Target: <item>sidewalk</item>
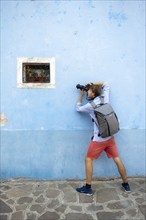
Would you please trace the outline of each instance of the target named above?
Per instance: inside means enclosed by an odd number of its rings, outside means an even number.
[[[9,179],[8,181],[2,180],[0,190],[0,220],[64,220],[62,219],[71,220],[115,220],[119,219],[124,220],[145,220],[146,202],[146,192],[145,177],[137,178],[129,178],[129,182],[131,187],[132,192],[127,194],[121,190],[121,179],[101,180],[93,181],[92,186],[94,192],[94,196],[87,196],[76,192],[75,188],[81,186],[86,182],[83,181],[47,181],[24,179]]]

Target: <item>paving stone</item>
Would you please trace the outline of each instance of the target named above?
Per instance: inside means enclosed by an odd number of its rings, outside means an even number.
[[[35,196],[38,196],[44,193],[42,192],[44,191],[38,191],[40,190],[36,191],[35,191],[31,193]]]
[[[88,212],[89,211],[96,211],[103,210],[103,206],[99,205],[95,205],[93,204],[87,207]]]
[[[12,211],[12,210],[6,203],[1,200],[0,201],[0,213],[11,213]]]
[[[59,212],[64,213],[67,207],[68,206],[63,204],[54,210],[58,211],[56,212]]]
[[[58,207],[60,203],[59,200],[56,199],[52,201],[47,207],[50,209],[55,208],[57,205]]]
[[[60,218],[58,214],[54,212],[47,211],[47,212],[42,215],[37,219],[39,220],[59,220]]]
[[[104,189],[99,189],[101,190],[97,191],[96,196],[96,202],[98,203],[102,203],[107,202],[111,200],[119,200],[119,197],[116,191],[116,189],[112,188],[106,188]]]
[[[51,182],[48,183],[50,184],[46,183],[48,184],[48,188],[58,188],[58,183],[56,183],[53,181]]]
[[[23,220],[24,219],[24,215],[22,211],[17,211],[19,212],[14,212],[12,215],[11,220]]]
[[[112,202],[114,203],[110,203],[106,206],[110,209],[124,209],[129,207],[133,205],[133,202],[130,200],[122,200],[124,201]]]
[[[36,220],[36,214],[32,213],[27,213],[27,217],[26,220]]]
[[[10,204],[14,204],[15,203],[14,200],[10,199],[6,201],[8,202],[6,203]]]
[[[124,198],[128,198],[130,194],[126,193],[127,192],[122,192],[122,194],[121,194]]]
[[[7,218],[8,220],[7,215],[0,215],[0,220],[7,220]]]
[[[110,188],[111,187],[113,187],[113,183],[108,184],[108,186],[107,185],[105,182],[93,182],[92,185],[92,189],[96,191],[100,189],[104,189],[108,187]],[[111,185],[112,186],[110,186],[110,185]]]
[[[120,211],[118,212],[100,212],[96,214],[98,219],[99,220],[117,220],[121,219],[122,220],[122,216],[125,214]]]
[[[140,204],[142,204],[144,201],[144,199],[142,198],[136,198],[135,201]]]
[[[69,188],[65,189],[63,189],[64,195],[64,199],[62,199],[66,202],[64,203],[75,203],[77,200],[76,191],[71,191],[71,189]]]
[[[49,189],[49,187],[50,187],[48,183],[41,183],[37,184],[37,186],[35,187],[35,191],[40,190],[42,191],[43,189],[43,191]]]
[[[10,190],[6,192],[6,196],[7,196],[11,198],[14,197],[12,198],[20,197],[18,198],[26,196],[30,194],[30,192],[23,191],[19,189],[14,189]]]
[[[0,196],[0,200],[1,199],[5,200],[9,198],[4,194],[1,194]]]
[[[79,203],[93,203],[94,199],[94,196],[88,196],[84,194],[81,194],[80,192],[79,197]]]
[[[146,193],[146,189],[140,188],[142,189],[139,189],[140,192],[145,193]]]
[[[43,196],[43,195],[40,196],[34,201],[38,203],[43,203],[45,200]]]
[[[17,203],[20,204],[31,203],[33,199],[34,198],[28,197],[23,197],[19,199],[18,199]]]
[[[12,188],[9,186],[5,186],[1,189],[4,191],[10,190]]]
[[[75,190],[79,185],[78,183],[74,182],[70,182],[69,185],[70,186]]]
[[[76,211],[80,211],[81,212],[82,211],[82,207],[81,206],[77,206],[73,205],[75,206],[69,206],[70,209]]]
[[[46,197],[51,198],[55,198],[59,196],[60,192],[60,190],[56,189],[50,189],[46,191]]]
[[[31,211],[35,211],[40,214],[44,211],[45,207],[37,204],[36,205],[32,205],[30,209]]]
[[[146,184],[146,179],[137,179],[136,181],[139,185],[144,184]]]
[[[33,185],[23,185],[19,187],[16,188],[19,190],[26,191],[28,193],[29,192],[30,193],[32,191],[33,187]]]
[[[135,191],[135,192],[139,189],[139,185],[134,182],[130,182],[129,184],[130,184],[131,191]]]
[[[144,197],[144,193],[145,191],[143,178],[141,182],[134,178],[131,178],[129,181],[133,191],[129,194],[122,191],[120,189],[121,180],[107,181],[98,181],[93,182],[92,186],[95,187],[95,194],[92,196],[87,196],[76,192],[75,188],[79,186],[79,185],[83,185],[84,181],[42,181],[38,182],[34,181],[29,182],[25,180],[14,181],[7,181],[1,188],[1,195],[3,199],[0,200],[3,205],[6,208],[7,212],[1,211],[0,220],[61,220],[66,219],[73,220],[78,219],[76,220],[82,219],[89,220],[94,218],[94,220],[119,220],[117,219],[124,220],[122,219],[131,220],[144,220],[145,210],[146,209]],[[134,186],[135,192],[133,189]]]
[[[136,197],[140,196],[140,193],[134,193],[136,192],[132,193],[132,195]]]
[[[93,217],[92,216],[88,214],[76,213],[68,213],[66,216],[65,220],[77,220],[75,219],[80,220],[93,220]]]
[[[126,212],[126,213],[132,217],[135,217],[137,213],[137,210],[135,209],[131,209]]]
[[[66,182],[62,182],[64,183],[58,183],[58,188],[62,190],[66,188],[68,188],[68,183]]]
[[[26,210],[27,206],[27,204],[22,204],[24,205],[19,205],[15,207],[16,211],[25,210]]]
[[[146,183],[142,184],[139,186],[144,189],[146,189]]]
[[[139,205],[139,207],[138,205],[139,209],[144,216],[146,217],[146,205]]]

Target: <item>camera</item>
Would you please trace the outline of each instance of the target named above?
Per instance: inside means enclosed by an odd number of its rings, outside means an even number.
[[[85,86],[78,84],[76,86],[77,89],[83,90],[87,92],[89,90],[90,86],[90,84],[88,84]]]

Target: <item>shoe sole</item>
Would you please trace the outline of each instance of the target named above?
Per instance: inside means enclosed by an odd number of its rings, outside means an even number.
[[[93,196],[93,194],[88,194],[81,192],[79,193],[89,196]]]
[[[131,193],[131,191],[126,191],[124,187],[121,187],[122,190],[127,193]]]
[[[94,194],[92,193],[93,194],[89,194],[82,192],[80,192],[76,190],[77,192],[88,196],[92,196]]]

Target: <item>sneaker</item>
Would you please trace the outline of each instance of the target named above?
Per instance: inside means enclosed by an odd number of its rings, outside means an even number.
[[[123,188],[125,192],[131,192],[130,187],[128,183],[122,183],[122,190]]]
[[[76,188],[76,191],[80,193],[83,193],[89,196],[92,196],[93,194],[93,192],[91,188],[88,189],[86,186],[82,186],[81,188]]]

